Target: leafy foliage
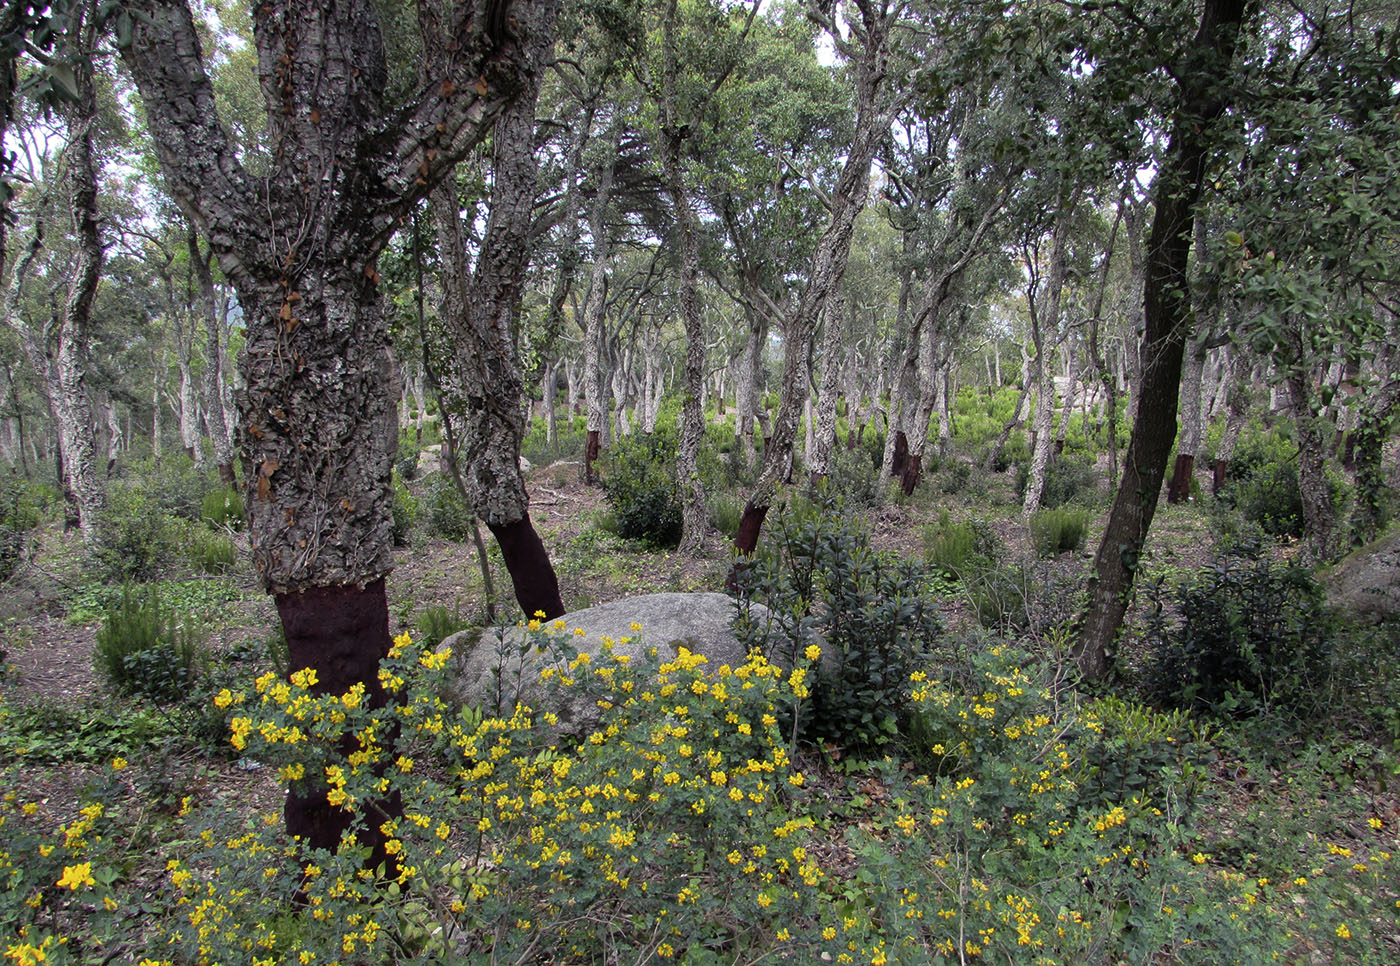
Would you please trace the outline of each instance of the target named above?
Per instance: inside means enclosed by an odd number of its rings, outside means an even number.
[[[673,434],[659,429],[653,434],[634,434],[617,441],[605,456],[602,483],[607,501],[612,511],[617,534],[627,539],[635,539],[655,547],[674,547],[679,543],[682,527],[682,515],[674,476],[676,441]]]
[[[429,475],[424,481],[424,492],[421,502],[426,508],[428,529],[435,535],[454,541],[462,541],[471,537],[474,514],[448,475],[438,473]]]
[[[17,477],[9,477],[0,482],[0,581],[7,580],[14,572],[23,556],[27,535],[45,519],[57,498],[51,489]]]
[[[904,685],[911,670],[936,646],[943,632],[937,609],[924,593],[925,575],[916,563],[895,560],[870,548],[868,533],[844,513],[840,500],[822,492],[814,502],[780,509],[771,534],[754,558],[735,568],[740,597],[765,604],[776,617],[770,627],[750,619],[739,622],[742,638],[785,663],[795,662],[814,645],[823,657],[817,668],[810,714],[800,726],[807,735],[865,747],[886,742],[896,733],[899,715],[906,706]]]
[[[1198,576],[1185,582],[1175,596],[1181,615],[1174,619],[1166,610],[1159,584],[1146,638],[1153,654],[1148,675],[1150,694],[1165,707],[1206,709],[1221,714],[1249,715],[1273,709],[1302,716],[1312,711],[1323,693],[1336,626],[1324,607],[1321,590],[1304,569],[1263,559],[1252,561],[1233,556],[1220,559]]]
[[[185,526],[180,519],[167,511],[146,486],[123,483],[109,487],[106,503],[98,519],[92,553],[99,572],[105,579],[115,582],[130,580],[149,580],[168,574],[172,563],[180,554]]]
[[[986,570],[1001,550],[1001,544],[995,532],[985,523],[976,519],[953,524],[947,512],[943,510],[937,523],[926,527],[923,535],[926,561],[930,569],[949,579],[958,579],[971,570]]]
[[[152,589],[143,594],[128,586],[123,589],[121,602],[109,612],[96,637],[94,662],[97,669],[113,687],[122,692],[148,698],[159,703],[177,703],[194,685],[202,670],[201,633],[195,623],[163,608],[158,593]]]
[[[242,529],[245,521],[245,508],[241,493],[235,487],[221,487],[205,494],[201,506],[201,517],[205,523],[218,528]]]
[[[1032,517],[1030,526],[1033,545],[1040,554],[1047,556],[1079,550],[1083,544],[1088,522],[1088,514],[1085,510],[1068,507],[1038,510]]]

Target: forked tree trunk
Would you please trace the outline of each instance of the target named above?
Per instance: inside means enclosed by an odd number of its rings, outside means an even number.
[[[1190,310],[1187,272],[1193,225],[1215,124],[1228,106],[1228,78],[1245,8],[1245,0],[1206,0],[1198,33],[1178,78],[1178,101],[1167,148],[1154,187],[1155,213],[1147,250],[1144,295],[1145,329],[1142,350],[1143,371],[1124,472],[1096,557],[1087,607],[1073,654],[1083,675],[1090,680],[1104,679],[1113,667],[1113,647],[1127,607],[1139,558],[1155,511],[1174,438],[1186,325]]]
[[[756,547],[762,524],[779,486],[789,471],[798,418],[807,390],[807,359],[818,318],[844,273],[856,218],[866,202],[871,166],[878,147],[886,135],[890,114],[888,87],[889,40],[893,15],[862,3],[859,22],[848,24],[851,41],[834,40],[851,45],[856,77],[856,123],[852,144],[830,199],[830,213],[826,229],[819,240],[808,279],[796,309],[785,327],[785,356],[778,413],[773,426],[773,436],[757,480],[743,511],[734,547],[741,555],[751,554]],[[836,34],[835,24],[828,28]]]
[[[378,663],[390,646],[384,578],[391,568],[391,468],[396,447],[395,378],[375,262],[402,219],[477,144],[537,71],[550,44],[555,10],[552,0],[514,0],[509,18],[490,17],[487,9],[455,9],[440,36],[455,38],[444,73],[402,105],[388,103],[384,45],[373,5],[363,0],[328,4],[265,0],[252,13],[273,170],[256,178],[243,169],[219,114],[192,13],[184,0],[136,0],[132,43],[123,50],[138,87],[170,195],[207,238],[223,272],[237,289],[247,329],[238,402],[243,429],[240,439],[254,568],[278,603],[293,668],[310,667],[318,673],[317,692],[338,693],[360,683],[376,698]],[[286,798],[287,825],[307,847],[335,850],[353,815],[328,804],[324,785],[312,781]],[[369,806],[358,830],[360,844],[371,846],[370,868],[384,858],[380,813],[395,813],[392,799]]]
[[[454,455],[470,507],[497,539],[517,600],[525,616],[552,619],[564,613],[556,573],[528,515],[529,500],[520,468],[520,448],[526,427],[523,378],[513,340],[522,283],[529,259],[530,231],[535,193],[534,122],[540,75],[535,75],[497,122],[493,138],[493,186],[490,209],[475,264],[469,263],[455,185],[446,181],[436,187],[430,196],[444,268],[442,319],[454,349],[452,370],[446,380],[444,405],[454,409],[460,430]]]

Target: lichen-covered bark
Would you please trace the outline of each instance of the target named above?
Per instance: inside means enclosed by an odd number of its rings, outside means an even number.
[[[445,400],[460,431],[455,455],[469,503],[500,543],[518,601],[528,617],[541,610],[550,619],[564,612],[553,567],[528,517],[529,500],[520,469],[520,447],[525,429],[524,382],[513,339],[523,278],[528,261],[536,178],[534,151],[534,114],[541,72],[536,70],[532,84],[501,118],[495,130],[491,206],[475,265],[468,260],[455,188],[444,182],[430,196],[444,269],[444,296],[440,314],[454,349],[452,370],[444,380]]]
[[[97,164],[94,141],[97,110],[91,63],[80,64],[74,73],[78,96],[64,111],[70,139],[66,154],[65,186],[71,215],[75,250],[71,276],[58,320],[56,350],[53,363],[59,392],[55,412],[58,418],[62,453],[68,487],[77,503],[80,530],[85,541],[95,538],[98,518],[104,503],[103,478],[96,467],[96,443],[91,402],[86,385],[88,330],[104,254],[99,228],[100,216],[97,198]]]
[[[496,0],[451,4],[437,37],[450,37],[438,75],[402,103],[389,103],[384,49],[374,4],[366,0],[310,3],[264,0],[253,7],[253,33],[272,155],[268,177],[252,179],[241,165],[222,124],[187,0],[132,0],[133,38],[124,53],[143,102],[154,148],[172,197],[203,234],[239,297],[247,329],[238,404],[253,563],[278,602],[294,662],[315,668],[327,682],[345,659],[353,670],[334,680],[377,685],[373,667],[389,647],[383,577],[391,567],[391,467],[394,450],[396,383],[378,285],[377,258],[402,219],[481,139],[526,86],[551,38],[556,0],[514,0],[507,18]],[[335,848],[339,833],[315,825],[308,844]],[[287,806],[289,826],[295,821],[295,800]]]

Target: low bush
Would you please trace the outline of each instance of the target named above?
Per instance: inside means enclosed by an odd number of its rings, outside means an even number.
[[[427,527],[432,534],[452,541],[464,541],[470,537],[475,516],[448,474],[434,473],[424,479],[421,505],[425,507]]]
[[[157,592],[153,589],[141,593],[127,585],[118,605],[108,612],[96,636],[93,660],[99,673],[117,690],[161,703],[178,703],[193,686],[199,676],[203,659],[201,651],[202,634],[193,621],[182,619],[162,606]]]
[[[1092,458],[1066,455],[1054,456],[1047,464],[1045,484],[1040,497],[1040,507],[1055,508],[1070,504],[1091,504],[1097,501],[1099,481]],[[1016,488],[1018,500],[1023,501],[1029,478],[1029,460],[1021,463],[1017,471]]]
[[[930,570],[950,579],[958,579],[971,572],[983,570],[990,566],[1001,549],[1000,541],[990,526],[980,521],[972,520],[961,523],[952,523],[946,510],[942,511],[938,522],[925,528],[923,536],[926,562]]]
[[[676,440],[673,434],[659,430],[652,434],[634,434],[616,441],[604,455],[602,484],[607,502],[611,509],[617,534],[626,539],[634,539],[654,547],[674,547],[679,543],[682,529],[682,514],[675,481]]]
[[[471,626],[470,620],[463,616],[458,608],[450,609],[443,605],[430,605],[422,610],[418,615],[415,622],[420,643],[425,647],[434,648],[444,640],[454,634]]]
[[[707,511],[710,525],[731,540],[736,536],[746,500],[734,493],[710,493],[707,499]]]
[[[186,527],[179,518],[163,510],[145,486],[122,482],[109,486],[105,505],[98,518],[91,552],[101,577],[113,582],[154,579],[170,571],[174,562],[180,558]]]
[[[831,451],[830,470],[826,480],[831,495],[839,497],[848,508],[871,508],[880,506],[884,503],[885,485],[880,475],[880,464],[872,461],[869,453],[859,448],[853,449],[837,446]]]
[[[48,515],[59,498],[53,489],[13,476],[0,480],[0,583],[8,579],[14,572],[24,555],[26,538]]]
[[[552,446],[548,440],[547,425],[543,418],[532,419],[521,444],[521,454],[534,466],[544,466],[564,460],[579,461],[583,459],[587,435],[587,421],[585,416],[571,416],[562,401],[558,404],[555,439]]]
[[[214,575],[227,573],[234,568],[237,555],[233,540],[225,534],[195,529],[190,533],[187,548],[187,553],[193,566],[202,573]]]
[[[1088,514],[1085,510],[1067,507],[1043,509],[1032,515],[1030,526],[1032,542],[1038,553],[1044,556],[1052,556],[1060,553],[1078,551],[1083,545],[1088,523]]]
[[[245,511],[244,502],[240,492],[234,487],[225,486],[211,491],[204,496],[201,507],[201,519],[211,527],[241,530],[245,522]]]
[[[896,735],[899,718],[907,704],[903,689],[909,673],[939,642],[943,630],[936,605],[924,595],[925,573],[915,562],[895,560],[870,548],[868,533],[844,511],[843,503],[821,490],[813,503],[798,503],[769,517],[772,529],[753,558],[735,569],[738,593],[744,600],[765,603],[774,617],[768,624],[749,619],[749,611],[739,623],[742,639],[781,662],[793,663],[815,647],[824,657],[816,668],[810,711],[798,725],[803,734],[853,746],[879,745]]]
[[[420,504],[405,482],[406,478],[396,473],[393,482],[393,492],[391,508],[392,518],[392,539],[395,546],[402,547],[408,545],[410,532],[420,513]]]
[[[1151,696],[1163,706],[1205,710],[1224,715],[1250,715],[1274,710],[1303,717],[1311,713],[1325,694],[1335,623],[1326,611],[1321,590],[1304,569],[1270,561],[1225,557],[1179,587],[1175,594],[1176,612],[1168,611],[1162,586],[1153,587],[1154,604],[1146,635],[1150,653],[1148,685]]]

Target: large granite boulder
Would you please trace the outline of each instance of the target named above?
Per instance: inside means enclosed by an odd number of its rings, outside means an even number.
[[[1400,531],[1358,549],[1338,563],[1324,580],[1329,600],[1335,608],[1365,623],[1376,623],[1400,617]]]
[[[562,692],[541,680],[541,672],[547,668],[566,669],[575,653],[588,653],[593,665],[609,640],[612,655],[627,655],[635,667],[644,663],[653,647],[660,662],[672,660],[682,648],[705,656],[710,667],[742,664],[748,656],[732,628],[739,607],[734,599],[719,593],[663,593],[624,599],[564,615],[556,644],[539,647],[540,637],[528,635],[521,626],[453,635],[444,642],[458,657],[454,662],[454,691],[463,702],[478,706],[488,713],[508,712],[517,700],[537,710],[551,710],[559,717],[559,729],[576,733],[588,729],[600,716],[595,699],[584,693]],[[754,619],[767,622],[767,609],[760,605],[747,605]],[[481,633],[474,645],[471,637]]]

